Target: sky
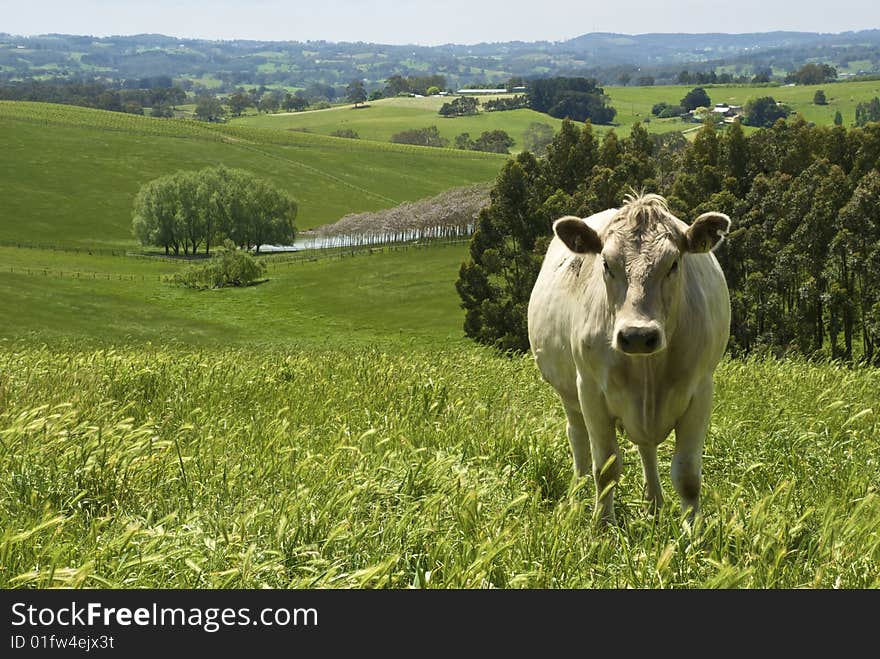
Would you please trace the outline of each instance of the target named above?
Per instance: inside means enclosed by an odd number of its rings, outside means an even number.
[[[22,35],[57,33],[102,36],[159,32],[171,36],[211,39],[366,41],[375,43],[435,45],[445,43],[471,44],[486,41],[560,41],[590,32],[641,34],[651,32],[734,33],[782,30],[829,32],[880,28],[880,0],[800,0],[796,4],[767,0],[731,0],[727,2],[703,0],[638,0],[594,2],[587,0],[556,0],[546,3],[534,0],[65,0],[0,0],[0,32]]]

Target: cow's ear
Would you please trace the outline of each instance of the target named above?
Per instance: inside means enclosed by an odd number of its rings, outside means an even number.
[[[705,253],[717,247],[729,230],[731,222],[729,217],[723,213],[713,212],[708,212],[699,216],[691,225],[686,232],[687,250],[692,253]]]
[[[553,226],[554,232],[571,251],[579,254],[598,253],[602,251],[602,242],[596,231],[581,219],[573,216],[565,216],[556,221]]]

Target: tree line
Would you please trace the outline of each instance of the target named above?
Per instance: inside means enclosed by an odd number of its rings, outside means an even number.
[[[145,108],[150,108],[152,116],[171,116],[174,107],[185,102],[187,94],[180,88],[171,84],[170,78],[164,77],[158,80],[144,79],[129,83],[122,88],[112,87],[102,82],[94,80],[31,80],[17,81],[0,87],[0,100],[9,100],[54,103],[71,105],[143,115]]]
[[[220,166],[194,171],[181,171],[155,179],[143,185],[135,197],[131,230],[141,244],[162,247],[166,254],[195,255],[203,246],[205,255],[209,255],[211,247],[225,238],[244,250],[255,246],[257,253],[262,244],[288,244],[294,240],[297,203],[285,193],[247,171]]]
[[[704,124],[691,144],[676,140],[662,145],[638,123],[626,139],[611,131],[599,142],[589,122],[581,127],[567,120],[541,159],[525,151],[507,163],[496,180],[489,206],[482,211],[470,245],[470,260],[461,266],[457,286],[466,314],[464,332],[478,341],[508,350],[528,350],[525,308],[551,234],[552,221],[567,213],[583,217],[621,204],[623,195],[632,188],[666,195],[671,211],[686,222],[711,209],[729,214],[733,221],[731,234],[717,253],[729,285],[732,305],[731,351],[738,355],[754,353],[795,354],[880,364],[880,123],[850,129],[810,125],[799,116],[792,120],[782,120],[747,137],[737,122],[722,132],[711,121]]]

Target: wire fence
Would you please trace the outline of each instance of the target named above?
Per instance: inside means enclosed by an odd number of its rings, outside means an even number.
[[[469,240],[452,235],[442,237],[424,238],[407,242],[359,243],[351,243],[343,246],[329,247],[292,252],[278,252],[259,255],[260,260],[270,267],[283,266],[359,256],[468,244]],[[45,267],[11,265],[0,267],[0,272],[35,277],[76,280],[109,281],[163,281],[170,277],[171,273],[132,273],[73,270]],[[164,255],[124,254],[141,258],[184,263],[193,261],[192,257],[165,257]]]

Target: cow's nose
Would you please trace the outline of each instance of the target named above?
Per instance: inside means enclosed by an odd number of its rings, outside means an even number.
[[[633,354],[649,354],[655,352],[661,348],[661,334],[659,328],[648,326],[636,326],[632,327],[621,328],[618,333],[618,344],[620,348],[624,353]]]

